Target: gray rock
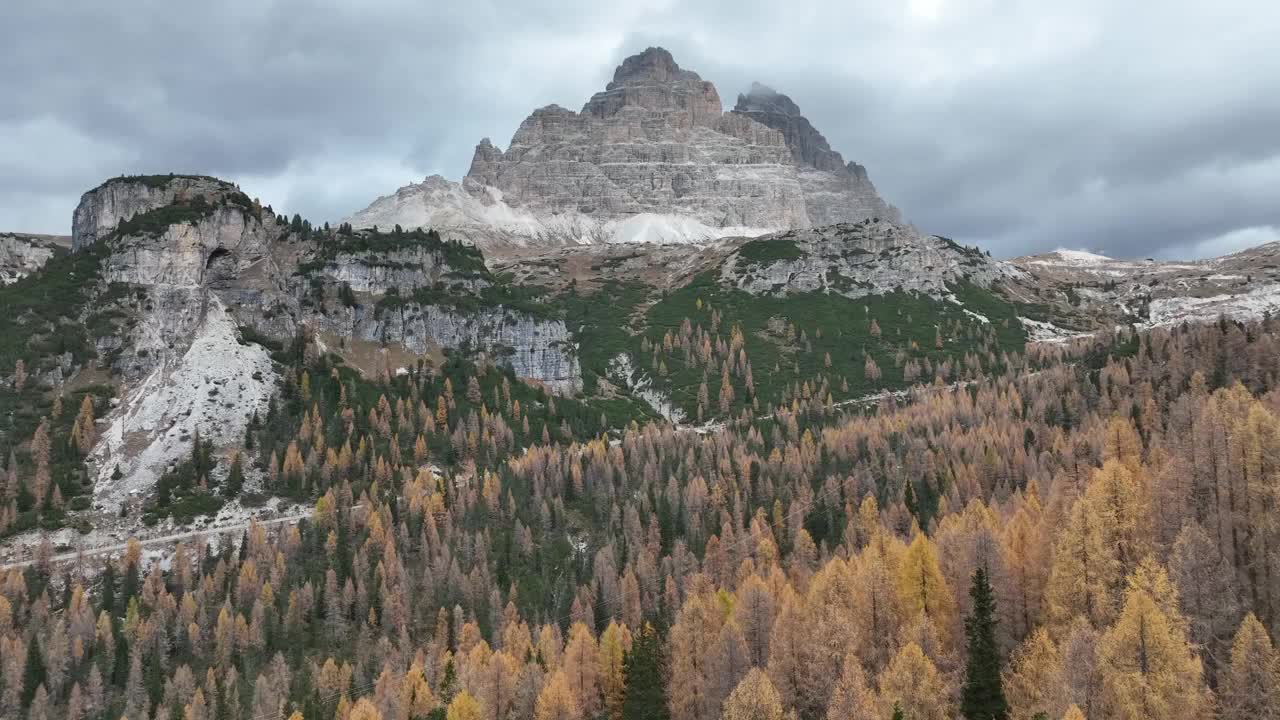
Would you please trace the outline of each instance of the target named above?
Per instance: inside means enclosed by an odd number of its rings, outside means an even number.
[[[793,231],[760,237],[730,254],[721,268],[720,282],[753,294],[782,296],[789,293],[828,292],[854,298],[900,291],[917,292],[937,298],[949,297],[951,285],[965,280],[986,288],[1007,276],[1010,271],[1002,264],[992,261],[975,249],[963,247],[946,238],[923,234],[910,227],[884,222],[864,222]],[[762,256],[751,251],[770,243],[773,251]]]
[[[756,235],[772,231],[875,218],[898,221],[898,211],[881,199],[860,166],[845,163],[787,97],[756,85],[733,112],[724,113],[715,87],[691,71],[679,67],[666,49],[650,48],[623,61],[605,90],[593,95],[578,113],[555,104],[535,110],[518,128],[504,152],[486,138],[476,146],[470,170],[460,186],[435,177],[378,200],[348,220],[357,227],[381,226],[432,227],[449,236],[490,248],[514,245],[552,245],[609,242],[702,242],[732,235]]]
[[[224,194],[235,187],[214,178],[176,175],[141,178],[122,177],[109,180],[84,194],[73,214],[72,233],[72,250],[76,251],[113,231],[118,224],[135,216],[173,203],[177,198]]]
[[[2,233],[0,237],[0,285],[10,284],[38,270],[59,253],[66,253],[69,239],[64,236],[33,235],[10,233]]]
[[[337,337],[400,345],[417,354],[444,348],[482,350],[513,369],[517,375],[568,393],[581,387],[576,353],[564,323],[482,303],[465,311],[408,301],[383,314],[373,312],[374,301],[394,291],[407,299],[417,290],[443,284],[452,292],[475,293],[490,284],[485,274],[451,267],[442,251],[412,244],[392,250],[322,253],[318,241],[304,241],[270,214],[230,196],[238,191],[230,184],[202,180],[197,183],[172,182],[174,198],[189,201],[200,200],[209,207],[203,215],[144,232],[117,233],[116,226],[95,225],[96,238],[117,234],[102,264],[102,281],[138,287],[144,296],[125,342],[104,350],[114,350],[115,369],[127,379],[136,381],[182,357],[205,323],[207,309],[213,297],[237,325],[286,343],[303,327],[334,333]],[[113,181],[85,195],[86,216],[107,217],[125,206],[144,213],[160,196],[143,182]],[[333,299],[344,284],[367,298],[359,307],[349,308]],[[330,298],[322,307],[311,301],[317,281]],[[90,240],[82,233],[80,248]]]

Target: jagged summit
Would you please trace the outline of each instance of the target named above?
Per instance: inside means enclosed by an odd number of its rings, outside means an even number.
[[[348,220],[357,227],[400,225],[411,228],[426,220],[457,223],[432,226],[446,236],[485,246],[592,244],[602,242],[699,243],[721,238],[871,219],[900,220],[896,210],[881,199],[861,166],[843,161],[788,97],[758,83],[726,114],[715,86],[690,70],[681,68],[668,50],[652,47],[622,60],[606,88],[594,94],[578,113],[554,103],[534,110],[517,128],[505,151],[485,137],[475,148],[472,164],[463,182],[444,189],[434,183],[409,186],[380,199]]]
[[[801,115],[800,109],[789,96],[777,92],[774,88],[753,80],[748,93],[739,93],[734,111],[742,113],[759,112],[779,113],[789,115]]]
[[[713,84],[704,80],[695,72],[681,69],[667,50],[657,47],[650,47],[641,53],[626,58],[615,70],[614,78],[603,91],[596,93],[583,107],[582,113],[600,118],[608,118],[629,107],[639,108],[648,111],[687,111],[694,124],[713,128],[723,112],[720,98]]]
[[[803,116],[799,107],[790,97],[758,82],[753,82],[749,92],[738,96],[737,103],[733,111],[781,132],[795,162],[823,171],[865,176],[865,170],[853,163],[846,165],[840,153],[832,150],[824,136]]]

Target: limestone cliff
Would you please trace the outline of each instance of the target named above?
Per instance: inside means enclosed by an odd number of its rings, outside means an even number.
[[[110,332],[94,338],[100,360],[122,381],[121,402],[105,420],[107,428],[92,455],[96,504],[110,511],[146,491],[197,435],[222,447],[241,439],[250,416],[263,413],[278,384],[268,348],[256,341],[285,345],[303,328],[343,344],[360,342],[397,348],[410,357],[449,348],[484,352],[522,377],[564,392],[581,386],[576,351],[563,320],[505,305],[486,293],[494,283],[478,251],[442,241],[432,233],[339,232],[294,226],[246,197],[232,185],[207,179],[146,183],[123,178],[86,193],[77,212],[77,252],[95,256],[97,295],[128,298],[119,313],[124,320]],[[110,228],[103,218],[122,218]]]
[[[51,259],[67,252],[68,239],[64,236],[36,235],[13,233],[0,233],[0,285],[8,285],[38,270]]]

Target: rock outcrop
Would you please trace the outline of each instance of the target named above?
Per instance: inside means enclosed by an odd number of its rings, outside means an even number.
[[[986,288],[1010,276],[1008,268],[989,259],[977,249],[963,247],[946,238],[922,234],[914,229],[879,220],[777,233],[751,240],[729,255],[720,270],[720,282],[753,294],[779,296],[791,293],[828,292],[854,298],[900,291],[921,293],[938,299],[949,298],[956,283],[967,282]]]
[[[623,61],[606,89],[593,95],[578,112],[553,104],[536,110],[520,125],[504,151],[485,138],[477,145],[468,174],[460,184],[433,177],[378,200],[349,219],[357,227],[383,226],[432,227],[452,237],[482,246],[589,244],[604,242],[691,242],[875,218],[898,221],[898,212],[879,197],[861,165],[844,163],[789,99],[757,84],[732,112],[724,113],[717,89],[694,72],[681,68],[664,48],[650,48]]]
[[[169,204],[144,210],[159,197],[155,188],[129,178],[111,181],[86,194],[80,209],[86,217],[106,217],[101,208],[139,208],[139,212],[113,227],[95,223],[93,233],[81,235],[80,250],[91,242],[110,242],[101,267],[101,280],[146,289],[146,311],[134,322],[132,336],[115,348],[115,370],[127,378],[140,379],[185,351],[185,341],[197,335],[213,296],[239,326],[247,326],[266,337],[285,342],[304,326],[349,338],[403,346],[411,352],[467,347],[484,352],[511,366],[518,375],[562,391],[572,391],[580,385],[576,353],[563,322],[508,308],[479,296],[492,282],[479,251],[445,243],[431,233],[300,233],[247,198],[232,185],[207,178],[171,180],[163,191],[173,198]],[[395,312],[375,312],[375,306],[394,294]],[[360,304],[339,299],[342,293],[359,293],[367,299]],[[414,293],[435,290],[420,298]]]
[[[846,166],[840,154],[832,150],[824,136],[802,115],[799,107],[788,97],[763,84],[757,82],[752,84],[748,93],[739,95],[733,112],[747,117],[761,124],[779,131],[796,164],[828,172],[840,172],[846,170]]]
[[[484,353],[522,377],[568,393],[582,387],[576,348],[563,319],[511,306],[485,294],[495,283],[478,250],[442,241],[435,233],[324,232],[287,223],[228,184],[208,178],[163,181],[112,180],[85,195],[77,214],[77,252],[96,251],[96,281],[103,290],[127,296],[126,322],[110,335],[95,339],[100,354],[123,383],[121,402],[105,420],[108,427],[92,454],[97,504],[110,511],[129,501],[135,490],[147,490],[196,435],[226,445],[241,439],[250,416],[264,412],[278,382],[268,349],[249,338],[262,337],[285,345],[303,328],[337,341],[400,348],[410,357],[452,348]],[[126,480],[112,480],[118,465]]]
[[[66,253],[69,239],[64,236],[34,235],[11,233],[0,233],[0,285],[10,284],[36,271],[55,256]]]
[[[1280,242],[1272,242],[1220,257],[1188,261],[1141,259],[1117,259],[1090,252],[1064,249],[1011,259],[1005,263],[1018,279],[1018,289],[1025,301],[1050,309],[1055,324],[1023,319],[1041,341],[1058,341],[1100,330],[1110,331],[1115,325],[1133,325],[1139,328],[1166,327],[1182,324],[1215,322],[1224,317],[1250,322],[1280,314]]]
[[[77,250],[111,232],[121,223],[143,213],[170,205],[185,198],[218,196],[237,190],[228,184],[211,177],[188,175],[156,175],[152,176],[125,176],[109,180],[84,194],[73,214],[72,229],[72,249]]]

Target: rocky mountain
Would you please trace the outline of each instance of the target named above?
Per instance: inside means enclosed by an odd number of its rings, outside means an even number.
[[[90,378],[111,379],[115,401],[88,459],[95,506],[108,514],[143,497],[197,437],[219,448],[235,446],[254,417],[264,415],[282,380],[274,357],[304,335],[373,376],[401,371],[424,357],[441,363],[443,352],[463,350],[509,367],[516,376],[558,392],[573,392],[581,382],[574,347],[564,322],[520,300],[502,280],[490,274],[477,250],[445,241],[427,230],[402,233],[322,229],[274,215],[227,182],[187,176],[118,177],[85,194],[75,213],[74,252],[10,287],[14,296],[30,300],[29,311],[15,304],[4,328],[13,341],[5,369],[12,374],[18,360],[27,390],[84,384]],[[64,282],[76,290],[54,309],[48,300]],[[60,334],[65,353],[49,353],[44,338]],[[18,428],[0,428],[1,438]]]
[[[1036,337],[1053,339],[1120,325],[1134,325],[1140,328],[1166,327],[1187,322],[1212,322],[1221,317],[1249,321],[1280,313],[1280,243],[1270,243],[1219,257],[1192,261],[1122,260],[1083,251],[1065,250],[1016,258],[1007,262],[1026,302],[1043,305],[1054,318],[1054,325],[1048,327],[1041,323],[1034,327]]]
[[[624,60],[605,89],[592,96],[578,112],[553,104],[536,110],[521,124],[504,151],[485,138],[477,146],[468,175],[458,184],[434,176],[379,199],[349,219],[355,227],[433,227],[445,235],[489,248],[618,242],[685,243],[870,219],[899,220],[898,211],[880,199],[862,166],[844,162],[789,98],[756,83],[731,112],[724,112],[715,86],[678,65],[666,49],[652,48]]]
[[[0,233],[0,285],[10,284],[36,271],[53,258],[68,251],[71,239],[65,236]]]

